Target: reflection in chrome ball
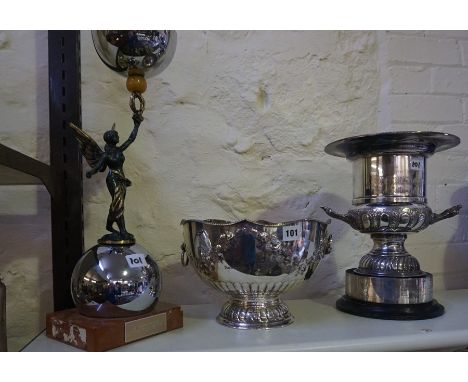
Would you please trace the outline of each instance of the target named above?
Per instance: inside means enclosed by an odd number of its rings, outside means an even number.
[[[155,30],[92,30],[92,36],[94,45],[97,52],[102,61],[110,68],[125,75],[127,70],[131,68],[137,69],[144,73],[146,77],[150,77],[160,73],[168,66],[174,56],[177,40],[175,31]]]
[[[136,244],[132,246],[116,246],[97,245],[89,249],[76,264],[72,275],[71,286],[72,296],[75,304],[80,313],[88,316],[99,317],[124,317],[136,315],[150,311],[160,294],[161,288],[161,278],[159,268],[155,262],[144,248]]]

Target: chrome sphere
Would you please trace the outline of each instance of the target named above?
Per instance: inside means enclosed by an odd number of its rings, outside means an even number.
[[[331,239],[327,234],[327,223],[309,219],[281,223],[253,222],[245,220],[232,223],[218,220],[182,220],[184,230],[183,265],[191,263],[198,275],[207,283],[230,297],[217,317],[217,322],[230,327],[242,329],[270,328],[287,325],[294,321],[286,305],[280,299],[281,294],[298,286],[311,276],[324,256],[330,252]]]
[[[177,42],[176,31],[154,30],[93,30],[92,35],[94,46],[99,56],[104,63],[113,70],[124,75],[129,68],[135,68],[144,72],[146,77],[150,77],[160,73],[168,66],[174,55]]]
[[[161,289],[161,277],[159,269],[156,263],[144,248],[136,244],[132,246],[104,245],[97,245],[91,248],[83,255],[74,268],[71,281],[71,291],[74,302],[79,312],[83,315],[108,318],[117,317],[126,317],[149,312],[160,295]]]

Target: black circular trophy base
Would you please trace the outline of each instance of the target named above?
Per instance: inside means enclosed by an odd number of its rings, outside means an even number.
[[[337,309],[346,313],[371,318],[389,320],[421,320],[434,318],[443,315],[445,311],[443,306],[436,301],[435,299],[428,303],[414,304],[393,304],[375,303],[357,300],[349,297],[345,295],[336,301],[336,307]]]

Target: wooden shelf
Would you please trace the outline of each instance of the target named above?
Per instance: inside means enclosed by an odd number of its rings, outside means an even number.
[[[50,193],[52,194],[51,176],[50,166],[35,159],[29,157],[0,143],[0,185],[31,185],[44,184]]]

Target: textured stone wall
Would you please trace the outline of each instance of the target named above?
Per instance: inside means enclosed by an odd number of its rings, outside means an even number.
[[[330,141],[348,134],[375,132],[379,83],[376,33],[368,32],[179,32],[176,54],[171,64],[160,76],[148,80],[147,108],[137,141],[126,153],[126,174],[135,184],[128,191],[127,226],[133,230],[141,244],[151,252],[164,270],[163,298],[181,303],[199,303],[217,299],[220,295],[200,281],[191,268],[180,267],[178,252],[182,240],[180,224],[181,218],[212,218],[236,220],[241,218],[283,220],[312,216],[322,219],[328,218],[319,208],[323,203],[344,208],[349,204],[351,185],[350,168],[342,161],[330,161],[322,148]],[[130,132],[131,124],[124,78],[108,70],[94,53],[89,33],[83,33],[83,127],[97,137],[115,121],[122,138]],[[333,227],[337,249],[346,256],[330,257],[314,280],[295,292],[294,296],[310,296],[342,285],[343,277],[341,270],[352,265],[363,244],[359,236],[347,229]],[[104,175],[98,180],[85,181],[85,213],[87,246],[91,246],[102,233],[109,200]],[[352,241],[352,254],[346,241]]]
[[[134,182],[127,195],[127,227],[154,256],[163,271],[163,299],[184,304],[222,301],[222,297],[200,281],[191,268],[183,268],[179,262],[179,247],[182,241],[180,222],[182,218],[254,219],[285,220],[311,216],[323,220],[328,218],[318,207],[325,204],[343,212],[349,208],[352,194],[351,165],[344,160],[323,154],[326,143],[346,136],[390,130],[456,128],[456,134],[466,134],[467,97],[464,71],[467,67],[468,36],[465,32],[434,34],[419,32],[278,32],[255,31],[217,32],[179,31],[175,57],[169,67],[157,77],[148,79],[145,118],[136,141],[126,153],[126,175]],[[17,349],[43,327],[44,312],[51,308],[51,291],[48,194],[40,187],[0,187],[0,271],[8,288],[8,324],[10,349]],[[47,40],[46,32],[0,32],[0,78],[1,142],[42,160],[47,160],[47,55],[43,50]],[[83,128],[102,144],[102,133],[115,122],[122,139],[130,133],[132,124],[124,78],[106,68],[95,53],[89,31],[82,32],[82,82]],[[464,238],[464,216],[440,224],[409,239],[407,248],[420,259],[423,267],[436,274],[436,288],[467,287],[466,275],[468,266],[462,256]],[[371,244],[369,239],[336,220],[329,226],[334,238],[333,251],[307,283],[289,294],[287,298],[308,298],[343,288],[344,270],[355,265]],[[461,201],[468,171],[463,148],[430,159],[429,201],[440,210]],[[88,248],[102,235],[110,199],[105,186],[105,175],[100,174],[84,182],[85,241]]]

